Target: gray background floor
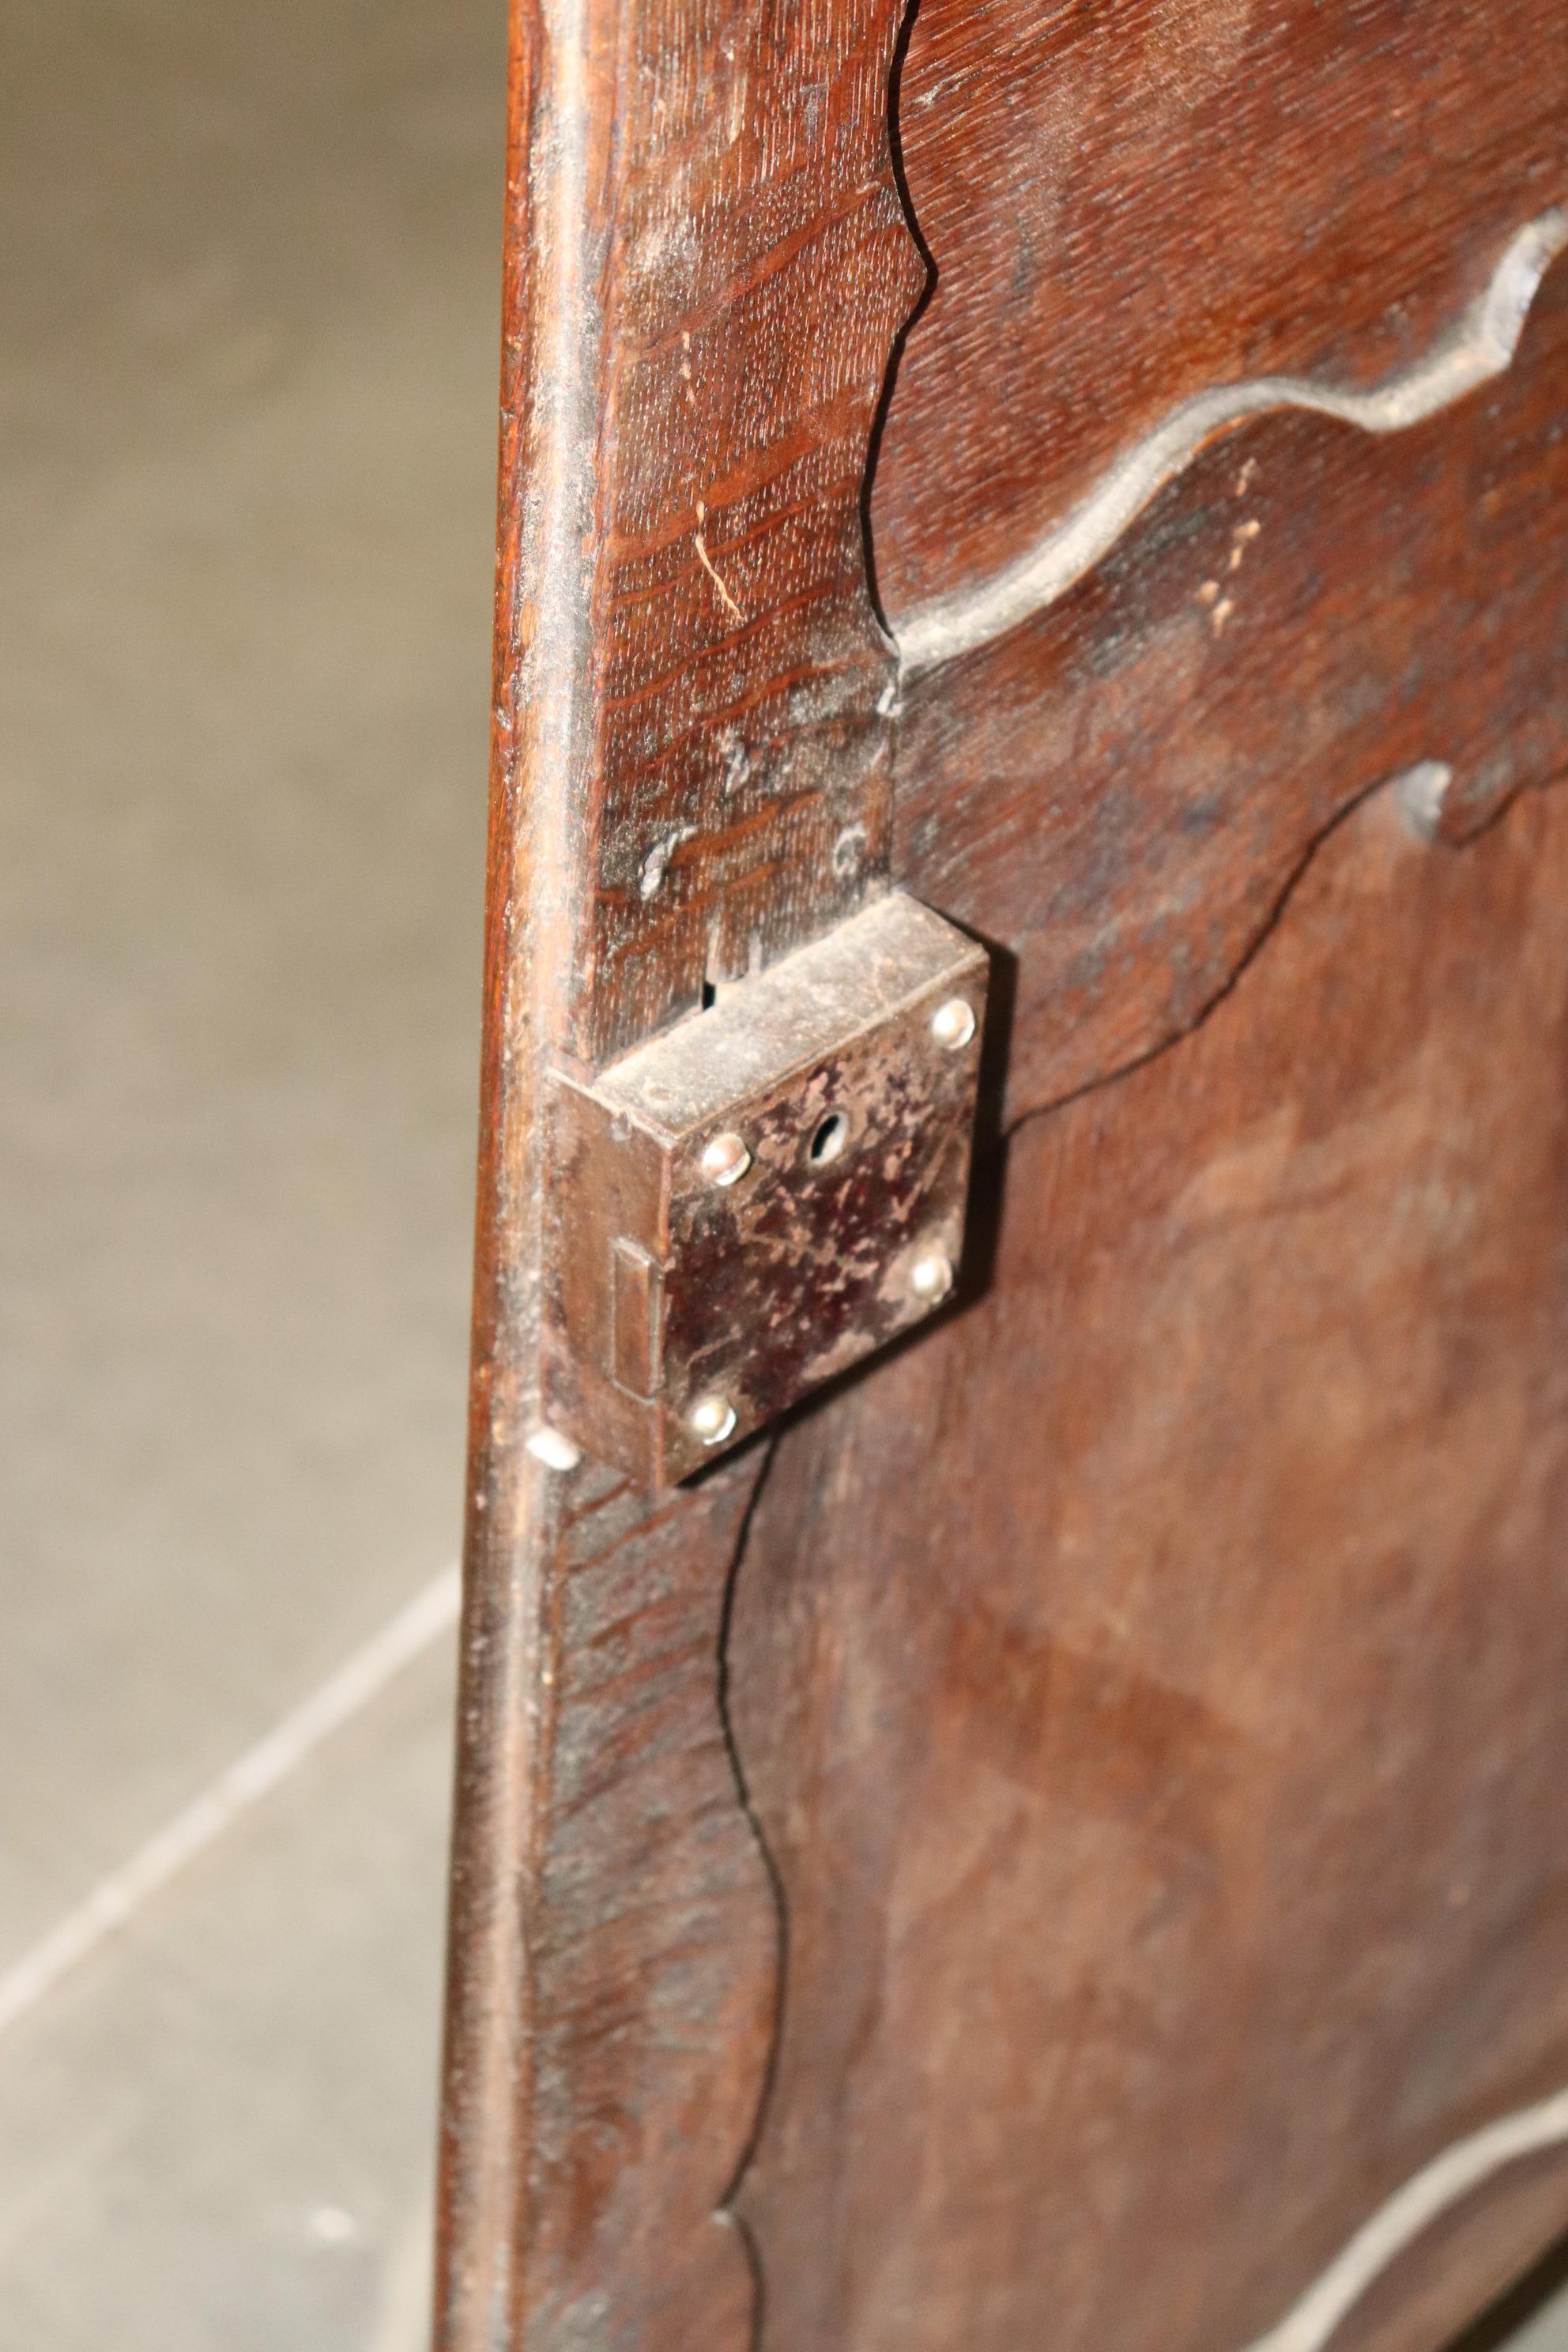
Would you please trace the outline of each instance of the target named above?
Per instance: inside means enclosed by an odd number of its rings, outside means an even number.
[[[0,1280],[5,1638],[0,1644],[0,1975],[442,1570],[458,1538],[477,1040],[504,65],[503,0],[4,0],[0,7]],[[0,2348],[16,2352],[388,2352],[417,2342],[435,2074],[452,1661],[442,1639],[0,2036]]]
[[[4,215],[0,578],[0,1277],[5,1639],[0,1644],[0,1986],[22,1990],[0,2025],[0,2352],[415,2352],[422,2338],[451,1704],[450,1636],[438,1638],[57,1982],[16,1977],[47,1936],[442,1571],[457,1544],[477,1035],[503,91],[504,0],[0,0],[0,203]],[[1568,2313],[1547,2311],[1510,2352],[1568,2347]]]

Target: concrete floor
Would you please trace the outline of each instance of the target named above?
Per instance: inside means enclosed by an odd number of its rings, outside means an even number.
[[[5,1642],[0,1644],[0,1990],[22,1988],[0,2030],[0,2352],[415,2352],[422,2338],[451,1695],[450,1636],[434,1641],[187,1864],[55,1979],[34,1965],[47,1937],[440,1571],[457,1544],[473,1133],[501,146],[504,0],[5,0],[0,182],[7,262],[0,365],[5,526],[0,535],[0,1309]],[[1510,2352],[1568,2348],[1568,2312],[1555,2305],[1510,2339]]]
[[[4,253],[0,572],[0,1439],[6,1530],[0,1675],[0,1976],[441,1570],[457,1548],[474,1130],[503,102],[504,0],[6,0],[0,109]],[[384,2352],[416,2342],[435,2074],[451,1691],[450,1637],[437,1643],[0,2035],[0,2352]]]

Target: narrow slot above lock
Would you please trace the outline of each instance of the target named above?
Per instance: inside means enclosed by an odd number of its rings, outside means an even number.
[[[961,1255],[988,971],[984,950],[930,909],[895,892],[764,971],[721,991],[717,1002],[587,1080],[557,1072],[549,1087],[545,1401],[550,1423],[591,1454],[656,1486],[683,1479],[823,1383],[931,1314],[952,1290]]]

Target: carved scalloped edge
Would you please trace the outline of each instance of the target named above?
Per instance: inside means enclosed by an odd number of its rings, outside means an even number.
[[[742,2232],[711,2226],[752,2135],[779,2000],[777,1901],[721,1746],[715,1653],[736,1528],[761,1465],[721,1466],[678,1498],[648,1498],[538,1437],[544,1129],[536,1110],[553,1058],[607,1059],[670,1020],[731,969],[812,938],[884,884],[893,660],[862,570],[861,491],[884,374],[922,274],[893,173],[886,96],[905,0],[846,0],[827,27],[784,15],[514,0],[510,71],[501,494],[476,1320],[435,2342],[446,2352],[497,2352],[635,2336],[642,2351],[743,2352],[760,2326],[761,2283]],[[843,317],[786,301],[785,272],[860,289]],[[627,618],[653,593],[672,599],[678,640]],[[701,560],[749,608],[739,625]]]
[[[1374,2284],[1436,2223],[1514,2163],[1568,2144],[1568,2086],[1532,2105],[1514,2110],[1451,2144],[1400,2186],[1357,2230],[1277,2324],[1239,2348],[1241,2352],[1327,2352],[1341,2325]],[[1462,850],[1505,817],[1527,793],[1568,787],[1568,772],[1558,772],[1511,791],[1486,809],[1467,830],[1446,836],[1441,830],[1442,806],[1453,773],[1447,762],[1428,759],[1374,781],[1320,826],[1297,857],[1267,914],[1216,986],[1192,1016],[1140,1053],[1064,1094],[1021,1108],[1004,1126],[1004,1139],[1074,1099],[1120,1082],[1192,1036],[1231,992],[1273,937],[1303,880],[1333,835],[1370,802],[1389,794],[1416,841]],[[730,1632],[737,1584],[746,1569],[755,1514],[776,1457],[780,1433],[774,1432],[761,1457],[731,1562],[720,1644],[720,1711],[736,1795],[770,1882],[779,1937],[773,2044],[752,2126],[731,2182],[712,2218],[734,2230],[751,2263],[761,2304],[768,2251],[744,2205],[745,2190],[768,2127],[780,2049],[786,1987],[789,1894],[747,1773],[745,1755],[730,1705]]]
[[[1104,557],[1162,488],[1182,473],[1205,446],[1255,416],[1291,408],[1321,414],[1379,435],[1401,432],[1431,417],[1505,371],[1512,361],[1536,294],[1552,261],[1568,245],[1568,207],[1553,206],[1528,223],[1508,243],[1484,291],[1421,360],[1364,391],[1344,390],[1283,374],[1210,388],[1180,404],[1140,443],[1116,461],[1086,499],[1023,556],[976,588],[956,592],[919,607],[895,632],[903,676],[910,676],[961,656],[1006,633],[1057,601]]]
[[[1447,761],[1428,757],[1358,786],[1294,846],[1293,854],[1274,869],[1281,877],[1261,916],[1246,933],[1199,999],[1178,1018],[1152,1030],[1141,1045],[1057,1091],[1008,1105],[1001,1137],[1009,1142],[1020,1129],[1084,1096],[1121,1082],[1191,1037],[1240,982],[1285,918],[1296,894],[1333,835],[1380,794],[1391,794],[1413,835],[1421,842],[1462,851],[1501,820],[1527,793],[1568,789],[1568,770],[1558,769],[1521,781],[1450,818],[1447,800],[1455,772]]]
[[[1451,2145],[1401,2186],[1349,2240],[1321,2275],[1276,2326],[1245,2347],[1245,2352],[1322,2352],[1349,2312],[1374,2282],[1436,2221],[1508,2167],[1527,2157],[1568,2143],[1568,2091],[1566,2087],[1533,2105],[1510,2113]]]

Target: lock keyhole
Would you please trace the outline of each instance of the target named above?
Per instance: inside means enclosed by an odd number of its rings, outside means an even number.
[[[820,1167],[830,1163],[841,1154],[848,1139],[850,1129],[849,1118],[842,1111],[831,1111],[820,1121],[810,1139],[807,1154],[811,1166]]]

